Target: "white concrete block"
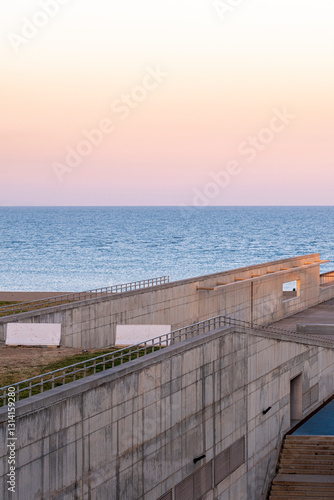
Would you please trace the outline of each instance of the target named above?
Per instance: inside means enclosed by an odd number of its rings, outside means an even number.
[[[30,323],[7,323],[6,328],[6,339],[5,341],[6,345],[40,346],[42,345],[47,346],[56,346],[60,345],[61,335],[61,324],[50,324],[44,323],[40,324]]]
[[[138,344],[147,340],[169,333],[171,330],[171,325],[149,325],[117,325],[116,330],[116,345],[131,345]]]

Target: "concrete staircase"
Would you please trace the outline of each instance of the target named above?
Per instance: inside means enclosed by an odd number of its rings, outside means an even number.
[[[306,500],[315,499],[334,499],[334,436],[297,436],[289,435],[285,437],[279,460],[278,472],[272,483],[271,490],[269,496],[269,500],[293,500],[302,499]]]

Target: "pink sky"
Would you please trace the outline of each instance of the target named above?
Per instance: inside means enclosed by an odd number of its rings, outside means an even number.
[[[333,169],[332,152],[334,113],[333,87],[334,81],[333,55],[334,37],[332,26],[334,7],[332,0],[324,0],[318,9],[312,1],[243,1],[222,17],[211,1],[168,2],[144,0],[140,7],[134,0],[129,0],[120,6],[93,7],[92,2],[73,0],[59,7],[51,19],[35,2],[25,0],[1,6],[1,126],[0,143],[1,205],[188,205],[332,204]],[[69,150],[76,151],[80,159],[76,168],[65,159]],[[212,186],[214,175],[225,175],[229,177],[225,185]],[[109,127],[108,132],[87,136],[87,132],[102,126]],[[27,32],[27,22],[39,21],[46,25]],[[279,122],[273,118],[284,111],[290,118]],[[230,161],[239,163],[232,175],[227,172]],[[253,148],[253,154],[241,153]]]

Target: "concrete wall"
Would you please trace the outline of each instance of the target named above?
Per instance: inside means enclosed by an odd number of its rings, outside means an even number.
[[[17,454],[17,489],[16,498],[65,500],[70,499],[98,500],[102,499],[139,500],[155,500],[172,490],[178,491],[180,482],[201,473],[203,464],[216,464],[222,452],[245,435],[245,462],[225,479],[212,488],[201,498],[205,500],[259,500],[274,470],[280,446],[280,436],[290,428],[290,380],[302,372],[304,393],[312,386],[319,383],[319,398],[304,410],[304,416],[333,394],[334,351],[318,340],[304,345],[301,340],[243,331],[236,332],[225,328],[178,344],[108,371],[48,392],[18,403],[16,412]],[[6,451],[7,421],[6,408],[1,408],[0,413],[0,496],[4,500],[11,498],[6,489]],[[207,456],[195,465],[193,459],[203,454]],[[271,410],[265,415],[261,412],[270,406]]]
[[[154,324],[171,325],[172,330],[218,315],[225,315],[247,321],[263,324],[272,322],[334,297],[334,286],[330,286],[325,290],[320,290],[319,254],[313,254],[229,271],[208,276],[199,277],[117,295],[49,308],[46,312],[38,311],[11,316],[10,321],[45,323],[62,323],[62,346],[88,348],[99,348],[115,345],[117,324],[128,324],[147,325]],[[283,301],[282,283],[300,279],[301,292],[299,297]],[[4,325],[9,318],[0,318],[0,340],[4,341]],[[214,290],[198,290],[198,287],[214,287]],[[221,281],[230,284],[216,288]],[[295,268],[292,266],[304,266],[308,261],[314,264]],[[236,278],[246,280],[235,282]],[[251,278],[254,274],[261,276]],[[280,270],[284,267],[289,270]]]
[[[334,286],[332,285],[326,285],[328,286],[321,287],[320,291],[319,302],[324,302],[333,298],[333,290]]]

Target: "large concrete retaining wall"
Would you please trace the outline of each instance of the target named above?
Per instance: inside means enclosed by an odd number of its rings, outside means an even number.
[[[10,321],[41,323],[62,323],[62,346],[85,348],[100,348],[115,345],[117,324],[127,324],[150,325],[154,324],[171,325],[172,330],[218,315],[225,315],[247,321],[263,324],[270,323],[334,297],[334,286],[329,286],[324,290],[320,290],[319,253],[252,266],[207,276],[194,278],[145,289],[73,303],[33,312],[14,315],[10,317]],[[300,280],[300,296],[289,300],[284,300],[282,284],[294,280]],[[5,326],[9,318],[0,318],[0,341],[5,339]],[[222,281],[228,285],[216,287]]]
[[[282,435],[290,428],[290,380],[302,373],[304,395],[318,383],[319,396],[304,407],[304,416],[333,394],[334,351],[318,340],[305,345],[302,340],[244,331],[235,332],[227,328],[200,336],[105,372],[17,403],[16,414],[17,455],[16,498],[31,500],[45,499],[60,500],[80,499],[155,500],[173,491],[175,500],[179,500],[181,488],[202,483],[206,470],[206,486],[211,488],[200,498],[206,500],[261,500],[275,468]],[[0,414],[0,499],[14,498],[7,490],[6,480],[7,408],[1,408]],[[217,483],[221,457],[244,439],[245,456],[237,459],[237,468],[223,480]],[[207,455],[195,465],[193,459],[202,455]],[[270,410],[264,415],[262,411],[270,406]]]

